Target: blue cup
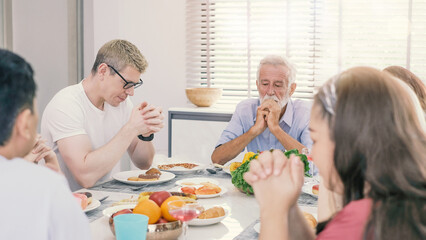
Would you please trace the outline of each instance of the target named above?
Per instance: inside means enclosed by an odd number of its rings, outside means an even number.
[[[113,218],[116,238],[118,240],[146,240],[147,231],[148,225],[148,217],[144,215],[138,214],[121,214]]]

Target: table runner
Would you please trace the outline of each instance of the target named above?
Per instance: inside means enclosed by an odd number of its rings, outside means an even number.
[[[258,239],[259,235],[254,229],[254,226],[258,223],[260,222],[259,218],[252,223],[238,235],[232,240],[251,240]]]
[[[89,222],[90,222],[94,221],[103,216],[103,210],[111,206],[116,201],[106,199],[108,200],[104,200],[101,205],[97,208],[93,210],[86,213],[87,218],[88,216]]]
[[[195,173],[177,175],[174,179],[163,183],[157,184],[137,186],[133,185],[129,185],[115,180],[111,180],[107,182],[97,185],[88,190],[104,191],[125,193],[134,194],[138,194],[144,191],[157,191],[168,190],[172,188],[176,187],[175,182],[182,179],[199,177],[218,178],[229,179],[231,182],[231,176],[225,172],[219,170],[216,174],[212,174],[205,170],[201,170]],[[258,239],[258,234],[253,228],[254,225],[260,221],[257,219],[240,233],[239,235],[234,238],[234,240],[251,239]],[[115,201],[106,199],[100,207],[94,210],[87,213],[86,214],[90,222],[91,222],[103,216],[102,211],[107,208],[111,206]],[[298,204],[300,205],[317,206],[317,197],[312,196],[308,194],[302,192],[298,200]]]
[[[140,186],[130,185],[120,182],[114,179],[97,185],[93,187],[88,189],[89,190],[101,191],[116,192],[132,194],[138,194],[144,191],[157,191],[168,190],[174,187],[176,187],[175,182],[182,179],[189,178],[201,177],[216,178],[227,178],[231,179],[231,175],[230,175],[223,171],[219,171],[215,174],[212,174],[205,170],[201,170],[194,173],[177,175],[174,179],[160,184],[144,185]],[[116,201],[107,199],[108,200],[103,201],[100,207],[91,211],[86,213],[90,223],[91,222],[103,216],[103,210],[111,206]]]
[[[120,182],[114,179],[104,183],[99,184],[89,189],[89,190],[104,191],[117,192],[133,194],[137,194],[141,192],[145,192],[158,191],[168,190],[174,187],[176,187],[175,182],[182,179],[189,178],[201,177],[216,178],[227,178],[231,179],[231,175],[230,175],[223,171],[219,171],[215,174],[211,174],[205,170],[201,170],[194,173],[184,174],[176,174],[175,178],[169,181],[158,184],[135,185],[131,185]]]

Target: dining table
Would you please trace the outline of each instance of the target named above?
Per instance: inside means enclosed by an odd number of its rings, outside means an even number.
[[[176,174],[174,178],[166,182],[156,184],[136,185],[130,185],[113,179],[90,188],[78,190],[91,192],[95,199],[101,199],[108,196],[96,209],[86,212],[90,225],[92,239],[97,240],[112,240],[116,238],[112,233],[108,222],[109,218],[103,214],[103,210],[124,199],[137,199],[141,192],[166,191],[176,191],[179,187],[176,183],[176,181],[189,178],[207,178],[216,180],[223,191],[222,195],[212,198],[198,199],[197,201],[206,208],[216,206],[220,206],[224,208],[227,213],[226,217],[220,222],[215,224],[203,226],[189,226],[187,233],[187,240],[212,239],[228,239],[243,240],[258,239],[258,234],[256,226],[259,222],[259,206],[254,196],[242,192],[233,185],[231,179],[231,175],[223,170],[217,168],[213,171],[204,168],[197,171],[184,174]],[[298,204],[303,211],[311,213],[315,216],[317,211],[317,197],[302,192],[298,200]],[[177,239],[184,239],[182,235]]]

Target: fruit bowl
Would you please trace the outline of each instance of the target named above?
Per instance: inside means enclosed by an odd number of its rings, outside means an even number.
[[[199,107],[208,107],[214,104],[222,95],[222,89],[220,88],[187,88],[186,91],[187,98],[194,104]]]
[[[172,222],[165,223],[149,224],[148,227],[146,240],[169,240],[176,239],[181,235],[182,231],[182,222],[180,221],[174,221]],[[115,236],[115,231],[113,221],[113,215],[112,215],[109,220],[110,229]]]

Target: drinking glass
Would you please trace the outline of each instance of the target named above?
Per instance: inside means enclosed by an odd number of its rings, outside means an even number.
[[[312,159],[310,154],[311,152],[311,150],[307,148],[303,148],[301,152],[302,154],[306,155],[309,163],[309,169],[310,167],[309,173],[314,180],[316,175],[318,175],[318,171]]]
[[[195,218],[203,211],[203,207],[197,203],[198,202],[192,199],[181,199],[183,200],[178,200],[172,201],[168,203],[169,211],[170,215],[179,220],[182,221],[183,225],[183,230],[184,238],[185,240],[187,239],[186,234],[188,226],[187,225],[187,221],[189,221]]]
[[[144,240],[146,239],[148,223],[149,218],[147,216],[139,214],[122,214],[114,217],[114,224],[116,239],[119,240]]]

